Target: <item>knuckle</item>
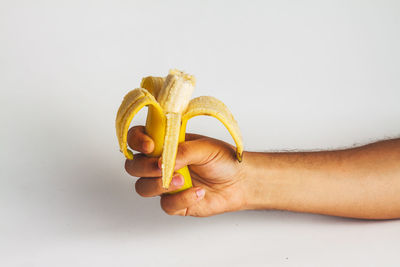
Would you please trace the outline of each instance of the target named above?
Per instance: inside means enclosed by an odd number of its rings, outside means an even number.
[[[131,160],[125,160],[125,162],[124,167],[127,173],[131,174]]]
[[[137,126],[139,125],[135,126],[134,126],[130,128],[128,132],[131,132],[131,134],[135,134],[142,131],[143,126]]]
[[[135,145],[133,139],[133,138],[128,137],[127,140],[128,145],[131,149],[135,149]]]
[[[163,197],[161,197],[160,201],[160,205],[163,211],[164,210],[166,213],[168,209],[168,207],[167,209],[165,198]]]
[[[135,185],[135,189],[138,194],[143,197],[153,197],[162,194],[161,183],[161,178],[141,178],[136,181]]]
[[[174,211],[168,206],[170,206],[167,200],[167,198],[163,197],[161,197],[160,204],[161,207],[164,212],[169,215],[174,215]]]
[[[136,156],[135,155],[133,160],[126,160],[125,163],[125,169],[127,173],[133,176],[137,176],[138,173],[137,166],[138,157]]]
[[[127,161],[126,161],[125,165],[125,169],[127,173],[133,176],[135,176],[135,169],[133,165],[133,162]]]
[[[129,129],[127,134],[128,138],[131,137],[131,136],[133,133],[135,127],[133,127]]]
[[[143,193],[142,186],[143,184],[142,179],[140,179],[136,181],[135,186],[135,190],[140,196],[145,197],[146,197],[146,195],[144,191]]]
[[[131,142],[132,142],[132,140],[135,135],[135,127],[133,127],[129,129],[127,135],[128,143]]]
[[[128,130],[127,139],[128,145],[134,149],[134,148],[140,140],[142,132],[142,127],[144,126],[134,126]]]
[[[178,157],[181,158],[185,158],[188,154],[190,150],[189,151],[188,143],[186,142],[182,142],[184,143],[179,144],[177,155],[177,159]]]

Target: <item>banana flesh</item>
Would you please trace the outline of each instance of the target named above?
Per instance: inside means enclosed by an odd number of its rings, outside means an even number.
[[[213,116],[223,123],[232,136],[236,145],[236,156],[239,162],[242,161],[243,153],[243,144],[242,139],[238,125],[228,108],[218,99],[208,96],[203,96],[190,100],[192,94],[194,89],[195,81],[194,77],[178,70],[171,70],[169,74],[166,78],[160,77],[146,77],[142,79],[141,88],[133,90],[126,95],[117,113],[116,124],[116,128],[120,149],[127,159],[133,159],[133,154],[127,147],[127,134],[131,122],[133,118],[141,108],[148,105],[148,114],[146,122],[146,133],[154,140],[155,146],[154,151],[147,156],[158,157],[162,155],[162,180],[164,188],[168,188],[174,172],[175,160],[179,143],[184,141],[187,121],[194,116],[203,115]],[[185,180],[185,185],[178,191],[186,189],[192,186],[189,170],[187,166],[177,171],[183,175]]]
[[[162,154],[162,167],[163,187],[168,188],[171,181],[175,165],[175,161],[177,152],[181,122],[181,113],[167,113],[166,116],[167,120],[165,133],[164,148]]]
[[[165,81],[165,78],[163,77],[155,77],[149,76],[144,78],[143,78],[141,82],[141,88],[144,88],[157,99],[158,94],[161,89],[162,88]]]

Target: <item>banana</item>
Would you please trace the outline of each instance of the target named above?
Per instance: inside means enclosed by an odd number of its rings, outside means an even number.
[[[126,94],[118,110],[115,123],[117,136],[120,149],[127,159],[133,159],[133,154],[127,147],[127,135],[130,124],[133,118],[141,108],[148,106],[148,111],[145,128],[146,132],[153,140],[155,144],[153,153],[146,155],[152,157],[161,157],[162,181],[163,187],[167,189],[169,187],[174,171],[176,157],[178,148],[178,144],[185,141],[185,136],[187,123],[190,118],[201,115],[213,116],[223,123],[233,138],[236,145],[236,157],[239,162],[242,162],[243,152],[243,144],[239,126],[230,111],[222,102],[215,98],[210,96],[201,96],[190,100],[194,90],[195,80],[193,76],[178,70],[172,69],[167,77],[154,77],[150,76],[142,79],[141,87],[133,90]],[[177,171],[183,175],[185,182],[183,187],[173,193],[192,187],[192,183],[189,170],[187,166]]]

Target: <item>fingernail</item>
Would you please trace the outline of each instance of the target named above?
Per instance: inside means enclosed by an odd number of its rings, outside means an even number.
[[[161,156],[158,160],[158,165],[159,169],[162,169],[162,160]]]
[[[183,185],[184,184],[184,180],[182,176],[179,174],[175,175],[172,179],[172,184],[175,186],[179,187]]]
[[[205,195],[205,190],[203,189],[198,189],[196,192],[197,198],[200,199]]]

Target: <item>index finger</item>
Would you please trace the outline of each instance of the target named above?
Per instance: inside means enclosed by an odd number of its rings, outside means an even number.
[[[145,132],[145,127],[143,126],[135,126],[130,129],[129,130],[127,136],[127,140],[129,147],[136,151],[147,154],[151,153],[154,149],[154,143],[150,136],[148,136]]]
[[[207,136],[196,134],[190,133],[186,133],[185,136],[185,141],[190,141],[198,139],[204,138]]]

